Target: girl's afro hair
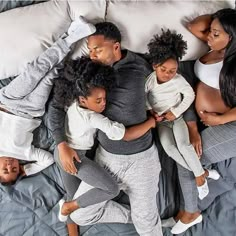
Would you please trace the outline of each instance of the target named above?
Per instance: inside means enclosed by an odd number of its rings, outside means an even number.
[[[167,60],[171,58],[176,59],[178,62],[185,54],[187,49],[187,45],[186,41],[183,40],[183,36],[180,34],[176,34],[175,32],[171,32],[168,28],[165,32],[162,28],[162,34],[158,35],[158,34],[154,35],[150,42],[147,44],[149,53],[146,55],[151,64],[156,64],[163,63]]]
[[[65,106],[69,106],[80,96],[86,97],[90,95],[91,89],[96,87],[103,88],[107,90],[111,89],[114,85],[116,76],[113,68],[98,62],[94,62],[87,58],[83,57],[76,60],[72,60],[70,59],[65,62],[65,67],[61,70],[59,74],[60,74],[59,79],[55,80],[54,93],[53,97],[56,102],[58,106],[64,107]]]

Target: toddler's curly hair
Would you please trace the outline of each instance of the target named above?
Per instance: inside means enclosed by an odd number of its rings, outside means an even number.
[[[69,106],[80,96],[86,97],[90,95],[92,89],[96,87],[103,88],[108,91],[113,86],[115,79],[115,73],[113,68],[109,66],[103,64],[99,62],[95,62],[88,58],[83,57],[75,60],[70,59],[65,62],[65,67],[61,70],[59,74],[59,78],[55,80],[55,84],[53,92],[54,96],[53,97],[57,104],[62,107]]]
[[[148,44],[148,51],[150,51],[146,54],[147,58],[151,64],[161,64],[165,62],[167,60],[171,58],[176,60],[178,62],[185,55],[187,48],[187,42],[183,40],[183,36],[174,32],[171,32],[168,28],[166,31],[162,29],[162,33],[159,35],[157,34],[153,36],[153,37]]]

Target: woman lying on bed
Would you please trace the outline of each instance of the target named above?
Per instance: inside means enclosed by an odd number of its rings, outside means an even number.
[[[236,152],[236,60],[236,10],[230,9],[222,9],[212,15],[205,15],[198,17],[189,24],[188,28],[194,35],[208,44],[210,51],[195,62],[194,71],[199,80],[196,89],[196,99],[195,108],[202,122],[207,128],[201,133],[202,139],[202,144],[201,146],[200,135],[196,131],[196,122],[189,134],[194,134],[195,140],[195,147],[201,155],[201,162],[204,166],[208,166],[214,163],[218,163],[230,159],[235,160]],[[198,205],[197,197],[198,197],[196,186],[194,186],[194,177],[191,172],[178,165],[178,170],[180,183],[183,194],[184,198],[184,205],[175,218],[176,223],[172,229],[172,234],[178,234],[183,232],[193,225],[201,222],[202,218]]]

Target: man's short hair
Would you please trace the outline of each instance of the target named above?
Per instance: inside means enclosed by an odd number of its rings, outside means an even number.
[[[120,31],[116,25],[110,22],[102,22],[95,24],[96,30],[96,32],[92,35],[103,35],[105,39],[114,40],[116,42],[122,43],[121,42],[121,35]]]

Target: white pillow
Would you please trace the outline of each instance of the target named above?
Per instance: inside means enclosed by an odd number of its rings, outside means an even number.
[[[192,34],[187,31],[183,24],[186,18],[192,19],[201,14],[213,13],[219,9],[229,7],[234,8],[235,4],[235,0],[221,1],[200,1],[194,0],[182,1],[178,0],[160,1],[136,1],[128,0],[124,1],[116,0],[111,0],[107,12],[106,21],[110,21],[116,24],[121,31],[122,35],[122,47],[123,47],[135,52],[143,53],[147,52],[147,45],[153,35],[161,32],[161,28],[167,29],[168,28],[182,34],[185,41],[187,41],[188,47],[187,53],[183,59],[186,60],[195,59],[204,54],[208,50],[206,45],[199,40],[195,38]]]
[[[68,0],[68,1],[70,8],[70,15],[72,19],[73,20],[77,18],[78,18],[78,16],[82,15],[90,22],[94,24],[105,20],[106,6],[106,0]],[[87,40],[88,39],[83,39],[76,43],[73,54],[72,53],[72,58],[75,58],[80,57],[84,55],[88,55]]]
[[[71,19],[75,19],[77,16],[82,15],[88,18],[88,20],[92,19],[96,21],[104,19],[106,6],[105,0],[69,1],[69,5],[67,1],[54,0],[24,7],[10,10],[0,14],[0,27],[1,31],[0,44],[0,79],[2,79],[17,75],[23,70],[26,64],[34,59],[47,48],[67,30],[71,22]]]

